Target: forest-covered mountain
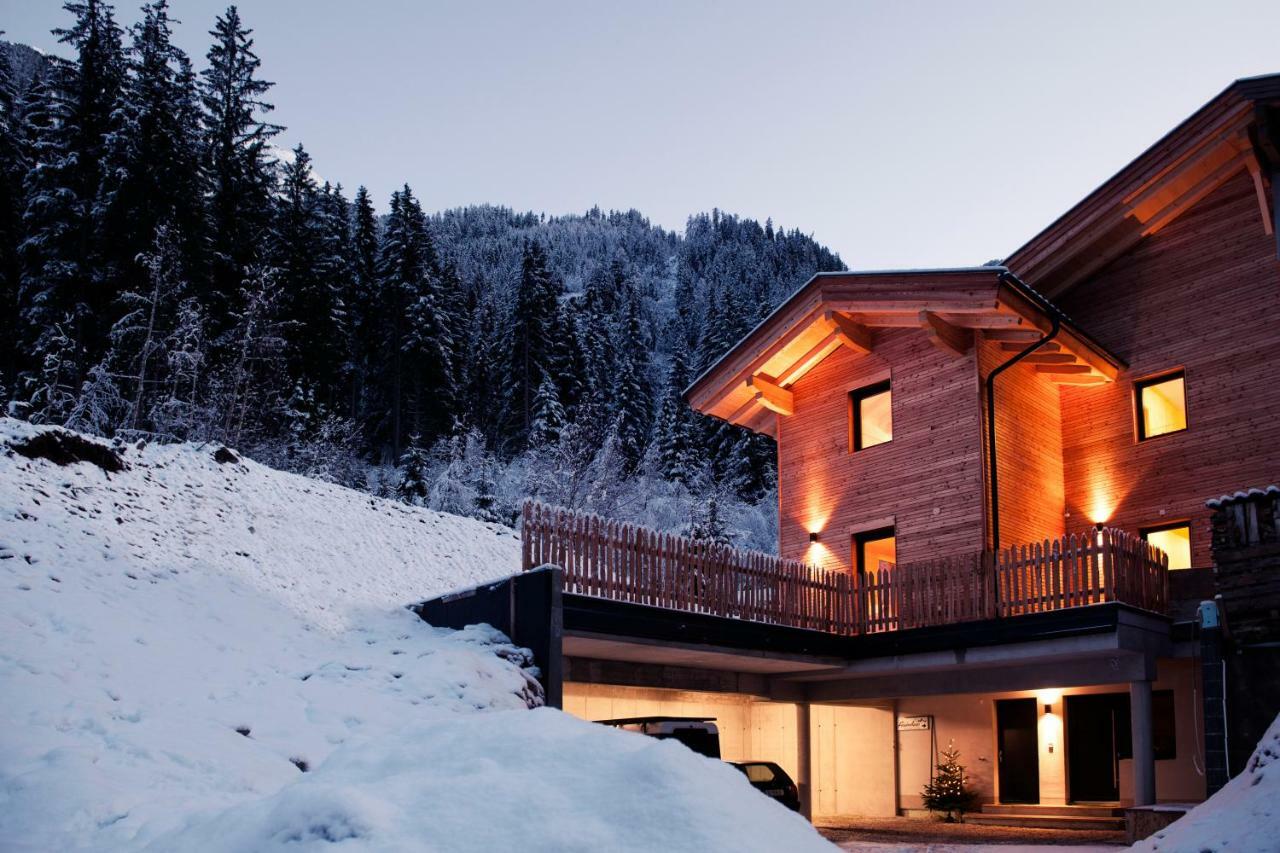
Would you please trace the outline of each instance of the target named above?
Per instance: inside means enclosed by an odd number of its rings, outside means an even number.
[[[45,56],[18,44],[0,49],[0,396],[13,416],[95,432],[124,441],[217,440],[270,464],[457,513],[510,522],[522,495],[769,548],[775,483],[772,442],[694,414],[679,399],[689,381],[815,271],[843,269],[840,258],[801,233],[715,211],[691,216],[682,235],[655,226],[634,210],[550,217],[484,205],[431,214],[407,184],[383,205],[360,186],[350,198],[341,186],[317,182],[304,146],[281,153],[250,30],[233,5],[215,20],[201,71],[174,43],[167,1],[149,2],[126,28],[106,2],[72,0],[58,34],[67,56]]]

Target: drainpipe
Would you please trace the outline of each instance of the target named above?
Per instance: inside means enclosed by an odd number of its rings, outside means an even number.
[[[1031,297],[1041,305],[1050,316],[1052,325],[1050,331],[1021,351],[992,370],[986,378],[986,389],[990,499],[992,553],[997,553],[1000,547],[999,504],[996,427],[995,418],[995,379],[1002,373],[1052,340],[1060,332],[1062,316],[1057,308],[1034,292],[1012,273],[1007,271],[1000,276],[1000,282],[1012,281],[1017,284],[1020,292]]]

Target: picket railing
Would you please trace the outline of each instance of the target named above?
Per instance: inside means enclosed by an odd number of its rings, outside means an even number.
[[[1116,601],[1159,612],[1167,607],[1167,556],[1140,538],[1111,529],[1002,550],[996,555],[975,553],[898,566],[864,574],[825,570],[802,562],[662,532],[529,501],[522,514],[523,569],[550,564],[562,567],[566,592],[626,602],[842,634],[863,634],[997,618]]]

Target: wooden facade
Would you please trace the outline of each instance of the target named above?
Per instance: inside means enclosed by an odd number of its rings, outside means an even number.
[[[1053,340],[995,378],[995,437],[1001,546],[1087,533],[1103,523],[1130,532],[1177,522],[1191,523],[1192,565],[1209,566],[1208,497],[1280,479],[1280,384],[1274,381],[1280,335],[1280,269],[1276,201],[1280,178],[1280,75],[1235,83],[998,267],[883,273],[823,274],[815,277],[692,385],[685,396],[698,411],[774,436],[778,442],[780,555],[835,570],[851,570],[856,533],[893,527],[899,565],[991,549],[992,509],[986,400],[987,375],[1031,343],[1052,332]],[[1187,429],[1140,441],[1134,383],[1173,370],[1185,371]],[[850,444],[851,391],[887,380],[892,391],[893,441],[854,452]]]

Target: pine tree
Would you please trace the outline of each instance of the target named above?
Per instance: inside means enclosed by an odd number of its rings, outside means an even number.
[[[963,813],[975,809],[979,794],[969,785],[965,769],[959,762],[959,750],[954,746],[954,742],[949,742],[948,747],[943,750],[934,777],[922,789],[922,797],[925,807],[932,812],[944,813],[946,822],[963,821]]]
[[[694,424],[695,413],[684,400],[683,393],[690,381],[686,354],[681,348],[673,353],[662,396],[656,427],[656,437],[659,471],[665,479],[686,483],[692,478],[696,435]]]
[[[511,348],[506,390],[507,433],[520,448],[526,446],[534,415],[533,406],[538,387],[547,371],[552,369],[555,329],[561,285],[550,273],[546,253],[540,243],[531,240],[524,248],[509,340]]]
[[[189,278],[202,270],[203,192],[200,170],[201,128],[194,73],[187,55],[173,44],[167,0],[157,0],[142,7],[142,20],[132,28],[132,43],[128,53],[128,71],[119,108],[113,114],[106,146],[107,167],[104,176],[101,216],[97,224],[105,244],[105,274],[114,293],[126,288],[142,273],[136,259],[150,250],[156,228],[166,222],[181,239],[182,275]]]
[[[543,447],[551,445],[557,441],[566,421],[565,412],[560,400],[557,385],[549,374],[544,374],[543,379],[538,387],[534,402],[534,415],[529,434],[529,446],[534,447]]]
[[[202,72],[200,91],[206,137],[204,141],[205,172],[208,183],[209,248],[211,255],[211,291],[205,303],[214,336],[221,336],[228,326],[235,305],[248,269],[262,260],[263,237],[269,232],[274,173],[267,151],[269,140],[283,129],[259,118],[275,109],[263,99],[273,84],[256,77],[261,62],[253,51],[252,30],[245,28],[234,4],[218,17],[210,34],[215,40],[207,54],[208,67]]]
[[[430,454],[421,446],[419,437],[415,435],[410,437],[408,446],[399,459],[400,476],[396,489],[396,496],[406,503],[419,506],[426,506],[430,495]]]
[[[147,426],[145,420],[153,406],[152,394],[168,380],[165,374],[169,363],[165,350],[171,331],[175,328],[180,304],[186,290],[182,269],[180,237],[172,227],[163,223],[156,228],[152,249],[138,259],[146,271],[146,287],[122,292],[119,302],[125,313],[111,328],[111,350],[103,364],[111,369],[123,387],[119,395],[128,400],[127,413],[117,426],[130,431],[139,431]]]
[[[268,250],[281,292],[280,318],[286,325],[288,375],[294,383],[304,385],[325,406],[331,408],[335,402],[346,353],[341,295],[342,259],[321,193],[312,175],[310,157],[300,143],[281,170],[280,194],[276,204]]]
[[[652,411],[648,375],[650,345],[640,323],[638,300],[633,297],[629,302],[619,348],[620,355],[614,395],[614,406],[619,453],[623,462],[623,474],[629,476],[636,471],[647,447]]]
[[[97,0],[65,3],[64,8],[76,18],[69,28],[54,30],[60,42],[72,46],[76,55],[73,61],[53,60],[28,117],[34,137],[30,153],[31,167],[24,182],[25,203],[22,224],[25,237],[21,245],[23,272],[19,310],[31,356],[29,364],[39,366],[38,395],[32,397],[32,416],[47,422],[64,418],[68,410],[55,401],[66,400],[66,388],[79,388],[85,367],[96,362],[105,353],[108,309],[115,296],[104,283],[100,222],[103,169],[112,115],[120,104],[125,64],[120,32],[110,6]]]
[[[15,391],[21,359],[20,354],[19,298],[21,265],[19,252],[23,200],[22,181],[28,167],[23,142],[23,124],[22,105],[6,50],[0,50],[0,387],[0,405]]]

